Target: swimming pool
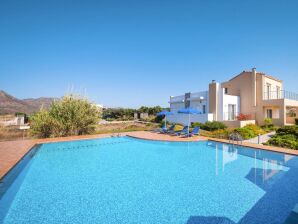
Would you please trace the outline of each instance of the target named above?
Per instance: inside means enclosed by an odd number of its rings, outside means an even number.
[[[184,143],[180,142],[164,142],[141,140],[128,137],[110,138],[45,144],[33,149],[15,169],[8,174],[2,185],[0,193],[0,222],[7,224],[16,223],[141,223],[149,224],[166,223],[176,224],[219,223],[283,223],[298,200],[298,158],[294,156],[219,143],[209,141]]]

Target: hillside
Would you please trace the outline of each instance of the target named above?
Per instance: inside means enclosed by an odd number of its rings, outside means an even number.
[[[32,113],[37,111],[42,107],[46,109],[50,106],[51,102],[56,98],[47,98],[43,97],[35,99],[23,99],[25,100],[18,99],[10,95],[4,91],[0,90],[0,114],[13,114],[17,112],[22,112],[28,114],[32,114]]]

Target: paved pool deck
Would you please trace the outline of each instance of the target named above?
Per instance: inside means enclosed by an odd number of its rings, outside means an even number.
[[[103,138],[115,136],[115,134],[101,134],[97,135],[93,135],[77,136],[56,138],[38,139],[27,140],[7,141],[0,142],[0,180],[22,159],[31,148],[38,144],[48,143],[53,142],[58,142],[80,140],[86,139]],[[150,140],[182,142],[204,141],[209,140],[226,143],[230,142],[227,140],[210,138],[198,136],[187,138],[177,136],[173,136],[147,131],[137,131],[135,132],[130,132],[120,133],[121,136],[128,136],[143,139]],[[272,151],[294,155],[298,155],[298,150],[294,150],[281,148],[277,147],[267,146],[244,142],[241,145],[249,147]]]

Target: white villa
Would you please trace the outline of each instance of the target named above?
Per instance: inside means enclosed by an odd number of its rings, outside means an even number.
[[[170,97],[170,109],[175,114],[166,118],[171,122],[187,124],[189,115],[177,113],[179,109],[188,107],[200,110],[203,114],[194,115],[190,115],[191,122],[221,121],[232,127],[244,126],[248,123],[256,123],[262,125],[265,118],[271,118],[274,124],[281,126],[294,123],[297,116],[298,100],[298,94],[290,92],[284,91],[283,85],[282,81],[266,74],[257,72],[255,68],[250,71],[244,71],[226,82],[218,83],[213,80],[209,85],[208,90],[193,93],[189,92],[182,95]],[[239,120],[239,114],[243,114],[251,119],[244,121]]]

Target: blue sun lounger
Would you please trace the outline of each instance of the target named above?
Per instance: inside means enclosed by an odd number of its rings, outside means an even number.
[[[173,133],[174,132],[175,124],[173,124],[173,126],[172,124],[168,130],[166,127],[163,127],[160,133],[168,134],[169,133]]]
[[[186,133],[185,137],[191,137],[195,135],[199,135],[200,131],[200,127],[196,126],[189,134]]]
[[[188,133],[188,126],[184,126],[182,130],[178,132],[175,133],[175,135],[180,136],[180,135],[184,135]]]

